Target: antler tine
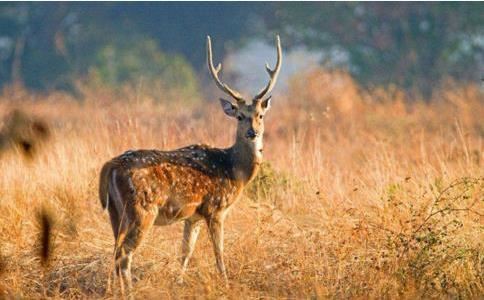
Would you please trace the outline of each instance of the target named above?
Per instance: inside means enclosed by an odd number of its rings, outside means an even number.
[[[207,64],[210,72],[217,86],[224,92],[239,102],[245,102],[241,94],[234,90],[233,90],[219,79],[218,74],[223,66],[219,63],[216,68],[215,66],[214,68],[213,59],[211,41],[211,40],[210,36],[207,36]]]
[[[281,46],[280,39],[279,35],[276,36],[277,54],[277,61],[275,66],[272,70],[267,62],[265,66],[265,67],[270,77],[270,80],[266,87],[259,92],[254,98],[255,101],[259,100],[265,96],[267,94],[271,92],[275,85],[282,63],[282,51]]]

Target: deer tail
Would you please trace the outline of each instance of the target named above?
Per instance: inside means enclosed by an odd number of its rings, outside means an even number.
[[[99,197],[103,210],[107,211],[109,206],[110,197],[109,190],[109,185],[112,183],[110,179],[111,179],[113,171],[113,169],[110,163],[106,163],[103,167],[100,174],[99,191]]]

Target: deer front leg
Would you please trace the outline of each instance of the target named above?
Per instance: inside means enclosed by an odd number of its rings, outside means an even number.
[[[209,218],[207,220],[210,236],[212,241],[218,270],[222,276],[224,280],[226,285],[228,286],[228,280],[223,259],[224,230],[223,223],[224,222],[223,217],[220,213],[219,215],[212,216]]]
[[[190,259],[193,253],[198,236],[201,228],[200,223],[196,220],[186,220],[184,227],[184,234],[182,244],[182,270],[180,275],[177,281],[180,285],[183,283],[183,276],[185,272],[188,265]]]

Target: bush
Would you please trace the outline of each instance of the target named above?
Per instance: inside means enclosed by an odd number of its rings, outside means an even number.
[[[287,192],[290,190],[291,185],[292,181],[290,177],[282,172],[275,170],[269,162],[263,162],[256,176],[249,185],[245,191],[245,195],[253,200],[257,199],[262,200],[270,200],[272,195],[276,193],[280,193],[281,190]]]
[[[399,230],[387,230],[387,255],[392,256],[400,261],[400,265],[394,273],[403,286],[416,285],[427,296],[443,293],[451,297],[456,297],[464,295],[470,298],[479,292],[477,286],[465,284],[469,282],[477,282],[482,280],[481,272],[482,264],[482,249],[479,242],[475,243],[465,233],[463,227],[470,226],[468,219],[483,217],[479,210],[479,202],[482,202],[482,188],[484,184],[483,178],[470,178],[464,177],[446,185],[440,180],[429,186],[429,191],[425,194],[429,198],[422,201],[430,204],[420,207],[416,207],[411,200],[404,200],[406,191],[399,185],[391,185],[388,189],[386,198],[388,205],[410,217]],[[474,232],[478,235],[479,229],[474,228]]]
[[[143,39],[137,42],[131,42],[126,46],[121,43],[115,44],[109,44],[101,48],[97,53],[94,66],[89,69],[89,81],[91,84],[118,87],[122,85],[138,85],[141,83],[150,87],[151,94],[155,91],[160,90],[164,92],[169,91],[176,91],[183,94],[181,96],[190,98],[197,95],[198,91],[198,82],[194,71],[190,64],[182,56],[163,53],[159,48],[156,42],[151,39]]]

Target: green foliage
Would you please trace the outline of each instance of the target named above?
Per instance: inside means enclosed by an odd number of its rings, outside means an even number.
[[[254,200],[257,199],[262,201],[271,199],[271,198],[275,193],[275,191],[281,192],[282,191],[289,191],[294,182],[289,175],[279,171],[275,170],[269,162],[263,162],[256,176],[245,190],[244,192],[246,196]]]
[[[98,83],[113,86],[117,86],[125,84],[136,84],[142,81],[149,85],[153,85],[161,84],[163,89],[170,89],[182,91],[185,96],[192,96],[196,94],[198,90],[198,85],[196,75],[192,67],[182,56],[163,53],[159,48],[155,40],[151,39],[143,39],[127,44],[110,44],[105,46],[98,51],[94,64],[90,70],[90,79]]]

